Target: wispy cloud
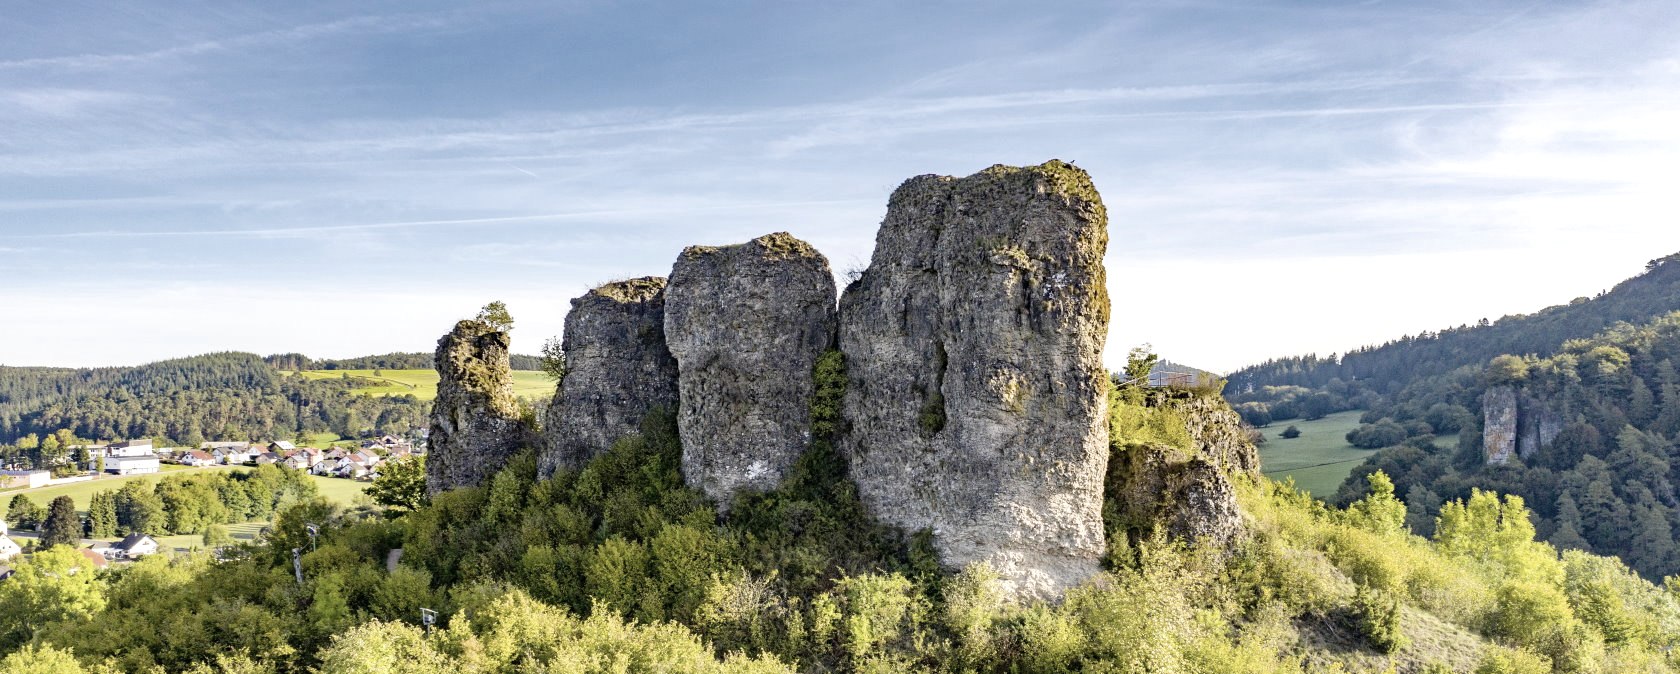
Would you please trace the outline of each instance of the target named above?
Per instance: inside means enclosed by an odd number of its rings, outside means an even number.
[[[269,238],[303,237],[311,235],[443,227],[514,225],[569,220],[596,220],[696,213],[724,213],[760,210],[854,206],[864,202],[854,200],[821,200],[789,202],[748,202],[721,204],[688,204],[676,207],[607,209],[509,216],[432,220],[242,229],[143,230],[105,230],[14,234],[6,237],[18,240],[234,237]]]
[[[834,260],[866,260],[888,194],[904,177],[1063,157],[1090,170],[1110,207],[1117,316],[1212,304],[1238,324],[1273,326],[1264,337],[1232,344],[1204,326],[1116,323],[1115,345],[1150,341],[1177,359],[1219,368],[1292,350],[1334,351],[1367,340],[1539,305],[1619,277],[1680,242],[1669,176],[1680,174],[1680,130],[1667,120],[1680,105],[1679,19],[1671,0],[1555,5],[1519,2],[1350,5],[1176,1],[1085,7],[1071,13],[986,5],[947,33],[894,33],[912,7],[870,4],[819,15],[803,5],[733,17],[673,4],[655,36],[618,6],[586,4],[560,9],[517,1],[469,11],[322,19],[319,7],[287,6],[164,29],[104,28],[112,39],[43,40],[0,61],[0,248],[11,274],[0,312],[43,311],[68,303],[113,316],[253,311],[270,298],[283,314],[315,304],[346,316],[376,303],[412,317],[420,348],[454,313],[517,294],[530,308],[520,318],[559,326],[568,296],[605,277],[662,272],[685,243],[723,243],[783,229],[809,239]],[[1337,315],[1278,322],[1275,303],[1230,300],[1233,277],[1280,298],[1319,285]],[[118,282],[56,274],[70,260],[168,260]],[[31,360],[77,362],[88,352],[134,345],[54,344],[0,334],[0,353],[58,353]],[[1219,269],[1170,293],[1135,294],[1127,289],[1186,259]],[[272,336],[278,350],[333,350],[302,329]],[[202,339],[175,333],[143,344],[158,356],[177,355]],[[47,44],[146,45],[126,50],[59,55]],[[265,280],[274,265],[290,266],[284,290]]]
[[[405,15],[362,16],[229,36],[224,38],[198,41],[144,51],[121,53],[88,53],[71,55],[29,58],[0,61],[0,71],[15,71],[45,69],[68,70],[96,70],[252,48],[291,44],[342,35],[395,32],[438,27],[448,24],[442,17],[409,14]]]

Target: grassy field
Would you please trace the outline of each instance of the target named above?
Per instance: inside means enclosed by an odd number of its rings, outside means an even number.
[[[203,535],[156,536],[160,546],[183,551],[203,547]],[[228,531],[235,542],[248,542],[253,540],[261,529],[268,526],[268,522],[250,522],[227,525]]]
[[[302,373],[306,377],[312,379],[351,378],[364,380],[374,385],[356,389],[358,393],[373,396],[396,395],[413,395],[422,400],[431,400],[435,398],[439,377],[435,370],[380,370],[376,376],[375,370],[313,370]],[[555,388],[554,382],[541,372],[518,370],[512,372],[515,395],[524,398],[538,398],[551,395]]]
[[[1268,477],[1279,481],[1292,477],[1298,487],[1321,499],[1330,497],[1356,466],[1375,451],[1356,448],[1347,443],[1345,435],[1358,426],[1362,410],[1335,413],[1315,421],[1293,420],[1276,422],[1260,430],[1265,434],[1266,442],[1259,447],[1263,473]],[[1302,433],[1297,439],[1285,439],[1278,435],[1291,425],[1296,426]]]
[[[59,496],[68,495],[76,502],[78,510],[84,512],[92,494],[102,491],[119,489],[128,482],[142,480],[154,483],[166,475],[183,473],[191,471],[222,471],[243,469],[239,467],[220,466],[195,468],[165,464],[163,473],[148,475],[104,477],[89,481],[24,490],[0,491],[0,514],[9,507],[9,501],[17,494],[25,494],[38,505],[44,506]],[[333,501],[347,506],[353,504],[356,497],[364,492],[369,483],[337,478],[311,476],[323,496]]]

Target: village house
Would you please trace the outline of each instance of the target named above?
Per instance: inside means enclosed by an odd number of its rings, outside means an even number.
[[[359,459],[347,458],[342,460],[335,474],[337,477],[349,479],[360,479],[369,476],[373,467],[369,464]]]
[[[22,554],[22,549],[18,544],[7,536],[8,530],[6,525],[3,520],[0,520],[0,562],[7,561]]]
[[[246,464],[253,460],[254,455],[247,444],[247,447],[239,447],[217,448],[210,451],[213,458],[218,464],[235,465]]]
[[[216,461],[214,457],[208,452],[201,450],[190,450],[185,452],[180,456],[179,463],[187,466],[202,467],[215,465]]]
[[[269,451],[276,453],[295,451],[296,448],[294,444],[288,441],[274,441],[269,446]]]
[[[290,456],[286,457],[282,463],[285,467],[297,470],[307,470],[312,466],[311,459],[311,455],[308,449],[296,451]]]
[[[89,549],[81,548],[76,551],[90,562],[95,569],[104,569],[109,567],[109,561],[99,553]],[[70,573],[74,573],[74,568]]]
[[[121,541],[111,546],[106,554],[115,559],[137,559],[144,556],[157,553],[159,549],[159,545],[157,541],[148,535],[136,533],[126,537]]]
[[[117,457],[130,457],[151,456],[155,454],[152,440],[148,439],[127,441],[111,444],[106,449],[106,458]]]
[[[259,465],[266,465],[279,463],[283,460],[280,454],[271,451],[260,454],[255,457],[254,462]]]

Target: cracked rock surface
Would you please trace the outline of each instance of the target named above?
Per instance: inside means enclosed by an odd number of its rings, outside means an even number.
[[[849,367],[845,410],[850,429],[842,444],[864,503],[877,518],[910,531],[929,529],[944,565],[954,568],[985,561],[1001,574],[1005,590],[1024,597],[1049,598],[1096,573],[1104,545],[1101,505],[1108,450],[1106,379],[1102,358],[1110,312],[1103,259],[1108,243],[1106,211],[1086,172],[1069,164],[1053,161],[1030,167],[995,166],[966,178],[928,175],[908,180],[892,194],[869,267],[843,294],[839,343]]]

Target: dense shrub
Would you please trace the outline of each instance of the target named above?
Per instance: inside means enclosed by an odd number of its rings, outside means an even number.
[[[1370,449],[1377,449],[1397,445],[1403,442],[1411,435],[1406,428],[1394,422],[1385,420],[1372,424],[1366,424],[1349,432],[1346,436],[1347,441],[1355,447]]]

